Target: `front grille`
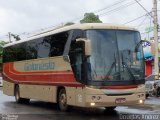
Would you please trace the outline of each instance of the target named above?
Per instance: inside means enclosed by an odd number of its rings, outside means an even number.
[[[105,94],[108,96],[119,96],[128,95],[132,95],[134,93],[122,93],[120,94]]]

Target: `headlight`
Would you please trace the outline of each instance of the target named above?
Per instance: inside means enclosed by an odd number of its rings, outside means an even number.
[[[95,103],[90,103],[91,106],[95,106]]]
[[[139,100],[139,102],[141,105],[144,101],[143,100]]]

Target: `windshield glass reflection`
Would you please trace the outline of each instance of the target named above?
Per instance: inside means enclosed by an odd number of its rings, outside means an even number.
[[[140,37],[138,32],[134,31],[118,30],[88,30],[87,33],[87,38],[91,40],[92,48],[92,54],[89,59],[89,60],[91,64],[91,75],[93,80],[112,80],[116,81],[117,80],[124,80],[122,81],[129,80],[136,80],[143,79],[144,71],[143,55],[142,46],[139,46],[138,51],[139,52],[135,52],[135,48],[136,44],[140,41]]]

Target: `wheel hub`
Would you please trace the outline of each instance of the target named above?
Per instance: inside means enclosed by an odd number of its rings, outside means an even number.
[[[66,106],[67,101],[66,96],[65,94],[61,94],[60,99],[61,105]]]

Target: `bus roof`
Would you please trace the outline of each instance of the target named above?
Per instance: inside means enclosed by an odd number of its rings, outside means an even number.
[[[41,32],[42,33],[38,33],[26,39],[22,40],[7,44],[4,46],[3,46],[4,48],[10,46],[20,43],[21,43],[32,40],[43,37],[58,33],[70,30],[77,29],[85,30],[90,29],[113,29],[126,30],[139,31],[134,28],[128,27],[124,25],[107,24],[105,23],[84,23],[82,24],[75,24],[68,26],[64,26],[49,30]]]

